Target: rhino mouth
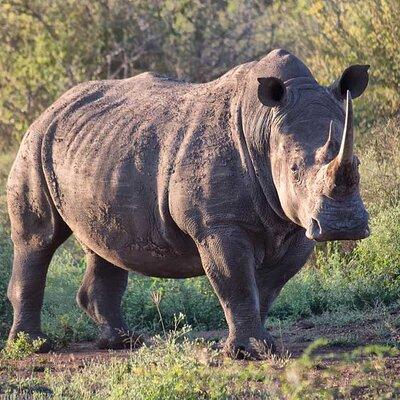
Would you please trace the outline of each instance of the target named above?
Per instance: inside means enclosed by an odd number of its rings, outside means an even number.
[[[368,218],[366,215],[362,220],[358,219],[354,220],[350,219],[345,219],[338,221],[328,221],[322,218],[311,218],[309,226],[306,231],[306,235],[309,239],[321,242],[337,240],[358,240],[366,238],[370,235],[370,230],[368,224]]]

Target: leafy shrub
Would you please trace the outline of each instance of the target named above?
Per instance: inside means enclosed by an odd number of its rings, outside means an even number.
[[[1,357],[5,359],[10,359],[17,360],[25,358],[33,354],[40,349],[43,344],[45,340],[41,339],[30,340],[28,335],[22,332],[19,332],[14,340],[8,342],[6,347],[0,352]]]
[[[271,47],[274,39],[274,23],[260,20],[267,8],[262,2],[250,0],[245,3],[235,0],[189,0],[183,1],[177,0],[159,1],[123,0],[113,1],[111,5],[103,1],[82,1],[42,0],[33,2],[3,0],[0,4],[0,24],[3,28],[0,32],[0,74],[3,80],[0,86],[0,149],[18,141],[31,122],[64,91],[84,80],[126,78],[147,70],[152,70],[183,79],[205,81],[214,78],[236,64],[255,58]]]
[[[300,2],[294,1],[282,2],[281,7],[286,13],[286,23],[283,29],[290,32],[297,32],[290,46],[299,54],[303,56],[312,70],[322,82],[329,83],[333,78],[338,76],[349,64],[371,64],[371,87],[357,106],[358,110],[356,114],[359,120],[369,123],[376,120],[377,116],[386,116],[393,115],[398,112],[400,101],[399,81],[400,67],[400,55],[398,51],[398,44],[400,40],[400,32],[398,28],[398,16],[400,12],[400,3],[396,0],[376,0],[368,1],[358,0],[350,2],[345,0],[305,0]]]
[[[384,208],[396,207],[400,200],[400,159],[399,155],[400,141],[400,117],[396,117],[375,124],[368,134],[359,142],[359,150],[361,161],[360,171],[361,175],[362,194],[367,206],[369,212],[373,215],[380,212]]]

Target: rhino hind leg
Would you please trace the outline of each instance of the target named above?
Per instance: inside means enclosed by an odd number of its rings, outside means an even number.
[[[86,253],[87,267],[82,284],[77,294],[76,299],[78,304],[100,328],[100,336],[96,346],[102,349],[118,349],[135,346],[139,344],[139,338],[130,333],[124,321],[121,310],[121,301],[127,285],[128,271],[118,267],[110,263],[88,249],[85,249]]]
[[[40,317],[42,305],[47,270],[52,255],[44,251],[20,248],[14,248],[14,256],[12,276],[8,288],[8,297],[13,307],[14,317],[13,324],[8,338],[9,342],[15,339],[20,332],[27,334],[31,340],[39,339],[44,339],[45,341],[38,352],[46,352],[51,349],[51,345],[47,336],[41,330],[41,326]]]
[[[48,215],[48,226],[42,224],[39,230],[35,222],[28,218],[22,223],[15,218],[15,214],[10,213],[13,233],[14,249],[13,266],[11,278],[8,287],[7,295],[12,305],[14,315],[12,327],[9,334],[9,341],[14,340],[20,332],[26,333],[31,340],[40,339],[45,340],[37,352],[46,352],[51,350],[51,342],[41,329],[41,315],[47,271],[52,257],[56,249],[70,236],[71,232],[58,215]],[[56,218],[60,221],[55,224]],[[33,224],[29,226],[29,220]]]
[[[32,339],[42,338],[46,340],[38,352],[44,352],[50,350],[50,342],[41,330],[41,311],[43,300],[46,277],[49,264],[56,249],[70,236],[71,232],[69,228],[62,219],[52,201],[42,172],[40,156],[40,142],[35,132],[31,132],[24,140],[10,173],[7,185],[7,196],[8,208],[11,225],[11,234],[14,246],[13,268],[7,294],[12,305],[14,313],[13,324],[9,334],[9,340],[15,339],[19,332],[25,333]]]

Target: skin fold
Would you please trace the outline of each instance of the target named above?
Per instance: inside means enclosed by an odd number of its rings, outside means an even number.
[[[180,278],[207,275],[223,307],[229,329],[225,350],[230,356],[259,358],[275,346],[264,326],[269,308],[285,283],[302,267],[313,250],[314,239],[365,238],[367,215],[359,195],[357,160],[349,151],[345,159],[338,156],[344,130],[346,94],[357,97],[364,91],[368,81],[367,66],[352,66],[330,87],[319,86],[305,64],[285,50],[274,50],[259,61],[240,65],[213,82],[201,84],[186,83],[148,73],[123,80],[86,82],[71,89],[46,110],[31,126],[24,137],[9,177],[7,190],[14,248],[14,263],[8,294],[14,309],[14,322],[9,338],[13,339],[22,330],[32,338],[45,337],[40,328],[40,317],[47,270],[53,253],[72,233],[84,247],[87,259],[87,269],[76,301],[101,328],[99,347],[118,348],[122,346],[122,332],[127,330],[120,309],[129,271],[155,277]],[[50,349],[47,341],[41,350]]]

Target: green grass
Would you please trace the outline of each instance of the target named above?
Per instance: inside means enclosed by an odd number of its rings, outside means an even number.
[[[325,399],[352,398],[357,393],[363,393],[370,398],[395,398],[400,395],[400,383],[397,378],[398,370],[391,368],[390,364],[400,353],[396,348],[385,346],[366,346],[337,356],[329,353],[322,355],[315,354],[319,349],[327,346],[329,341],[321,339],[311,344],[297,360],[287,356],[280,357],[275,356],[258,363],[232,361],[222,356],[220,351],[212,349],[211,345],[201,341],[188,341],[180,331],[174,331],[164,339],[156,338],[153,344],[147,347],[143,347],[126,358],[110,355],[107,362],[93,361],[86,363],[78,369],[58,372],[48,367],[42,374],[35,373],[42,366],[38,357],[32,359],[24,378],[17,373],[15,365],[9,370],[9,379],[0,383],[0,394],[17,397],[64,399],[118,399],[122,398],[150,400],[163,399],[185,400],[212,399]],[[8,364],[3,361],[3,370],[7,369]],[[344,373],[347,379],[341,379]]]

